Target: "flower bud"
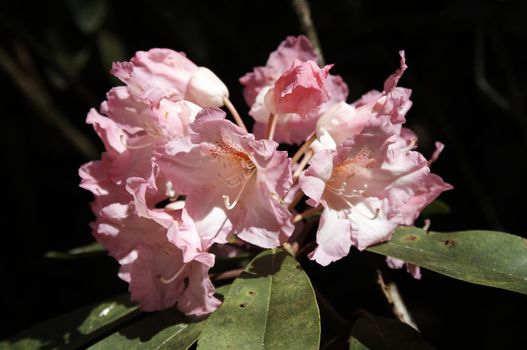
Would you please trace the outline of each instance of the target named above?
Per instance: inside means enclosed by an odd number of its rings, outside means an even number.
[[[191,75],[187,89],[187,97],[202,107],[220,107],[224,105],[224,98],[229,96],[228,90],[224,83],[209,69],[204,67],[200,67]]]

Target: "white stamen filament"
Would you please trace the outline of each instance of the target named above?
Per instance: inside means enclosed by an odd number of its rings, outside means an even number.
[[[173,276],[168,279],[163,278],[165,277],[159,276],[160,281],[165,284],[169,284],[173,282],[181,273],[184,269],[186,265],[184,264]]]
[[[368,189],[368,185],[366,184],[363,185],[363,189],[353,189],[350,194],[345,192],[347,184],[346,182],[343,182],[338,189],[329,184],[326,184],[326,188],[332,193],[336,195],[348,205],[352,209],[365,218],[370,220],[374,220],[378,217],[380,212],[380,208],[376,208],[373,217],[363,213],[356,208],[355,205],[350,202],[350,199],[359,197],[363,196],[364,192]],[[351,213],[350,213],[347,214],[348,218]]]
[[[243,175],[244,179],[241,182],[241,187],[233,202],[231,204],[230,199],[231,198],[227,195],[223,195],[222,197],[224,201],[224,206],[225,206],[227,210],[232,210],[237,204],[239,200],[244,192],[248,182],[249,182],[253,175],[256,171],[254,168],[254,163],[252,166],[253,170],[252,170],[247,174],[246,175],[245,168],[244,166],[244,171]]]
[[[362,189],[353,189],[350,193],[346,193],[347,182],[343,182],[339,187],[340,188],[337,188],[329,184],[326,184],[326,188],[331,192],[336,195],[341,196],[348,198],[355,198],[363,196],[363,195],[367,190],[369,185],[365,184],[364,184]]]

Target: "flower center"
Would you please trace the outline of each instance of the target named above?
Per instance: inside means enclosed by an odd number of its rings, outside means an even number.
[[[219,161],[221,171],[218,175],[229,188],[239,188],[237,193],[232,202],[230,196],[226,194],[222,195],[224,205],[227,210],[231,210],[235,208],[240,199],[244,194],[248,184],[256,172],[256,166],[247,153],[238,146],[224,139],[221,139],[216,142],[214,147],[210,151],[211,157]]]
[[[353,209],[361,215],[369,219],[373,220],[378,217],[380,209],[377,208],[373,216],[367,215],[357,210],[352,202],[353,199],[363,197],[365,192],[368,190],[368,184],[364,183],[361,185],[352,183],[357,181],[353,179],[357,172],[370,167],[374,161],[372,157],[372,151],[369,147],[365,146],[355,153],[341,162],[335,165],[330,178],[326,184],[327,191],[336,196],[341,201],[345,203],[348,208],[344,210],[348,218],[351,213],[351,209]]]

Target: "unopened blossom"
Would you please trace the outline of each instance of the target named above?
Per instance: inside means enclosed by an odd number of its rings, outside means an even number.
[[[317,118],[333,105],[346,99],[348,94],[348,88],[340,76],[327,74],[328,66],[322,69],[316,66],[317,54],[309,41],[305,36],[294,37],[290,36],[280,44],[277,50],[272,52],[265,67],[255,67],[253,71],[240,78],[240,82],[244,85],[244,96],[247,103],[251,108],[249,114],[255,119],[254,132],[257,137],[263,137],[268,119],[271,113],[279,113],[274,139],[280,142],[291,143],[300,143],[314,132]],[[321,76],[327,76],[322,81]]]
[[[275,247],[286,241],[293,231],[291,216],[283,200],[291,184],[291,168],[287,153],[276,150],[277,144],[269,140],[256,141],[253,135],[246,132],[231,122],[226,120],[224,111],[209,108],[200,113],[191,127],[193,131],[192,140],[194,146],[189,151],[170,154],[171,144],[167,145],[166,155],[161,160],[161,167],[178,192],[187,195],[184,211],[193,219],[199,231],[208,231],[207,237],[215,242],[225,243],[231,232],[247,242],[266,248]]]
[[[148,51],[138,51],[130,62],[115,62],[110,72],[128,85],[135,99],[155,103],[164,97],[174,101],[187,100],[195,103],[203,107],[221,107],[225,98],[229,96],[228,89],[220,79],[207,68],[197,66],[182,53],[167,49],[156,48]]]
[[[323,209],[317,234],[318,247],[310,256],[322,265],[326,265],[347,255],[352,244],[361,250],[373,244],[389,239],[393,230],[399,225],[406,223],[407,213],[402,213],[401,209],[410,204],[413,198],[421,195],[421,189],[429,185],[431,178],[427,160],[418,152],[411,150],[411,146],[400,135],[400,126],[392,124],[388,115],[377,118],[371,118],[369,124],[359,133],[347,139],[335,150],[327,149],[317,152],[310,162],[310,167],[300,176],[300,185],[305,194],[309,197],[308,204],[315,206],[322,205]],[[415,205],[414,210],[419,210]]]

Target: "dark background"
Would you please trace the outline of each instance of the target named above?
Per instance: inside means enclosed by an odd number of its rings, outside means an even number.
[[[258,65],[264,65],[270,52],[288,35],[300,35],[299,23],[289,1],[175,1],[123,2],[70,0],[43,2],[4,0],[0,6],[0,47],[4,70],[0,68],[2,127],[1,131],[2,173],[2,250],[0,256],[0,339],[13,334],[29,326],[80,306],[125,291],[127,286],[116,277],[117,265],[111,258],[60,261],[43,258],[45,251],[69,249],[92,241],[89,224],[93,217],[88,206],[92,195],[78,187],[77,168],[91,158],[73,145],[52,120],[49,115],[61,114],[101,151],[102,145],[89,125],[83,124],[87,111],[103,102],[107,89],[119,83],[107,73],[113,60],[128,60],[135,51],[162,46],[185,52],[196,64],[210,68],[228,85],[233,103],[246,115],[238,78]],[[408,124],[420,136],[420,150],[429,157],[436,139],[447,145],[433,169],[456,188],[440,197],[453,209],[450,215],[432,219],[432,230],[441,231],[472,229],[500,230],[527,237],[525,218],[527,127],[526,101],[527,59],[527,1],[380,1],[340,0],[336,1],[311,1],[313,16],[327,63],[334,63],[333,74],[340,74],[350,86],[349,103],[372,88],[382,90],[384,79],[398,67],[398,50],[405,49],[409,68],[399,85],[413,89],[413,107],[407,116]],[[512,292],[472,285],[425,271],[422,281],[414,281],[403,272],[389,273],[389,278],[397,279],[411,312],[426,339],[439,348],[525,348],[527,341],[525,330],[526,297]],[[378,314],[388,314],[370,271],[365,268],[364,255],[355,253],[325,269],[305,262],[314,283],[342,314],[349,317],[360,307]],[[18,84],[5,69],[6,56],[16,63],[26,80]]]

